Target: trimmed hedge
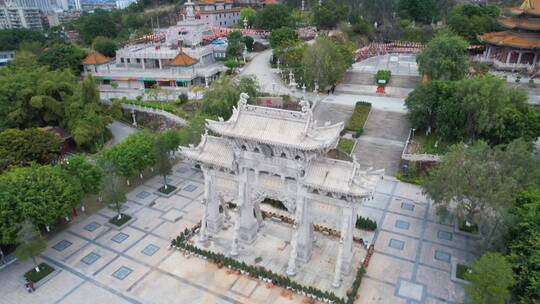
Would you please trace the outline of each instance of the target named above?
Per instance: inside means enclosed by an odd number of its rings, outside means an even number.
[[[377,229],[377,223],[374,221],[366,217],[358,216],[356,222],[355,227],[358,229],[364,230],[373,231]]]
[[[40,270],[39,272],[36,272],[35,268],[29,271],[24,274],[24,277],[33,283],[36,283],[51,273],[55,270],[54,267],[51,266],[45,263],[40,263],[38,266]]]
[[[150,108],[158,110],[162,110],[173,114],[176,114],[176,110],[174,106],[170,104],[152,101],[144,101],[134,100],[120,99],[120,103],[127,104],[139,106]]]
[[[362,101],[356,102],[355,108],[351,117],[345,129],[348,131],[356,133],[354,135],[355,139],[360,136],[363,132],[363,128],[368,117],[369,113],[371,109],[371,103],[366,102]]]
[[[353,140],[348,139],[344,138],[340,138],[339,142],[338,143],[337,149],[347,154],[348,155],[350,155],[354,147],[355,141]]]

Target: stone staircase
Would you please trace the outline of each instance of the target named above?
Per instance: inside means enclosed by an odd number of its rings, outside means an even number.
[[[366,85],[375,86],[375,74],[356,71],[347,71],[344,78],[342,82],[343,84],[360,85]],[[393,87],[404,88],[415,88],[420,85],[421,80],[421,76],[393,75],[392,76],[389,86]]]

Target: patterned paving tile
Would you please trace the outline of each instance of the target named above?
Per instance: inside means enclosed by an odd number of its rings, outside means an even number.
[[[148,244],[142,251],[142,253],[148,256],[153,256],[160,248],[157,246],[152,244]]]
[[[437,260],[446,262],[450,263],[451,259],[451,255],[449,253],[442,251],[436,250],[434,256],[435,259]]]
[[[112,274],[112,276],[118,279],[123,280],[133,272],[133,270],[127,267],[123,266],[122,266]]]
[[[451,241],[453,237],[453,235],[452,233],[447,231],[439,230],[437,234],[437,237],[440,239]]]
[[[92,222],[83,227],[86,230],[90,232],[94,232],[97,229],[102,226],[100,223],[94,222]]]
[[[401,241],[402,240],[391,239],[389,243],[389,247],[400,250],[404,250],[403,249],[405,245],[405,242]]]
[[[54,245],[52,248],[60,252],[64,250],[72,245],[72,242],[65,240],[61,240],[61,241]]]
[[[146,191],[142,191],[140,192],[135,196],[138,198],[144,199],[151,195],[152,194]]]
[[[195,191],[195,190],[199,187],[192,184],[190,184],[183,188],[184,191],[191,192]]]
[[[395,225],[395,227],[400,229],[407,230],[409,229],[410,225],[410,223],[406,221],[400,220],[396,220]]]
[[[405,210],[412,211],[414,211],[415,206],[414,205],[414,204],[407,202],[402,202],[401,204],[401,208]]]
[[[98,254],[94,252],[90,252],[90,253],[81,259],[81,263],[82,262],[87,265],[91,265],[97,261],[97,260],[102,257]]]
[[[110,239],[117,243],[121,243],[127,239],[128,237],[129,239],[129,235],[128,235],[124,233],[120,232]]]

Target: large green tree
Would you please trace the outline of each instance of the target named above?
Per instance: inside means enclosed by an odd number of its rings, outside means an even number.
[[[233,79],[229,77],[222,77],[211,84],[210,89],[205,92],[202,102],[202,112],[208,115],[215,116],[219,116],[228,119],[232,113],[232,109],[237,103],[239,99],[240,93],[244,92],[250,94],[250,101],[254,100],[258,95],[258,84],[252,80],[244,80],[244,77],[240,79],[239,84]]]
[[[516,283],[513,289],[513,293],[521,304],[534,304],[540,302],[540,190],[536,189],[521,193],[516,199],[515,208],[510,212],[514,220],[510,227],[510,232],[508,236],[509,246],[509,259],[512,264],[516,280]]]
[[[319,37],[314,44],[307,48],[302,60],[302,66],[304,71],[303,80],[308,88],[312,89],[316,82],[321,89],[334,85],[343,78],[345,72],[352,64],[354,60],[354,47],[350,42],[335,40],[325,37]]]
[[[92,161],[86,157],[82,155],[74,155],[65,160],[61,167],[63,171],[64,171],[80,184],[83,191],[85,195],[93,194],[97,194],[101,188],[101,186],[103,175],[102,169]]]
[[[112,39],[107,37],[99,36],[95,38],[94,39],[92,43],[93,48],[98,52],[104,55],[112,58],[115,57],[118,46],[116,42]]]
[[[434,131],[438,138],[445,142],[464,141],[468,142],[478,139],[486,140],[492,145],[507,143],[520,137],[533,141],[540,136],[540,112],[527,105],[527,96],[524,91],[509,87],[504,80],[491,76],[482,76],[455,82],[441,81],[433,81],[414,90],[406,100],[406,105],[409,110],[408,116],[413,126],[418,129]]]
[[[51,70],[56,70],[67,69],[71,70],[74,74],[79,75],[82,71],[83,68],[81,62],[86,56],[86,51],[82,49],[71,44],[65,44],[59,43],[46,48],[39,54],[38,60],[40,64],[49,66]]]
[[[118,34],[118,30],[116,22],[118,22],[111,13],[99,9],[94,11],[94,13],[85,15],[80,18],[76,23],[76,27],[77,27],[81,35],[82,40],[87,44],[90,44],[96,37],[101,36],[113,38]]]
[[[36,165],[28,167],[16,168],[6,172],[0,176],[1,182],[4,186],[2,195],[0,199],[14,202],[13,204],[4,202],[0,203],[2,205],[13,206],[17,209],[11,212],[17,213],[23,218],[29,219],[36,227],[50,227],[57,223],[61,218],[69,215],[72,208],[78,205],[84,193],[82,188],[78,182],[64,172],[60,167],[47,165],[44,166]]]
[[[428,76],[432,80],[458,80],[464,78],[469,68],[469,57],[467,51],[468,43],[461,37],[455,34],[448,32],[442,32],[433,38],[422,52],[417,58],[419,72]]]
[[[128,180],[137,174],[154,165],[156,161],[153,150],[155,139],[149,132],[139,132],[129,136],[121,143],[104,152],[105,158],[112,163],[115,168],[117,173]]]
[[[510,293],[509,289],[515,283],[513,276],[511,265],[505,257],[498,253],[485,253],[472,267],[472,271],[467,273],[464,277],[472,283],[466,286],[466,290],[469,298],[469,303],[474,304],[504,304],[509,297]]]
[[[399,12],[401,17],[413,20],[419,22],[427,24],[437,21],[439,9],[438,8],[438,0],[399,0],[398,5]]]
[[[28,165],[32,162],[36,162],[40,164],[48,164],[57,159],[60,154],[61,142],[60,138],[54,134],[40,129],[33,128],[24,130],[14,129],[8,129],[0,132],[0,172],[12,166],[24,166]]]
[[[163,177],[163,186],[166,192],[168,188],[167,180],[167,176],[171,174],[173,165],[171,158],[170,152],[171,152],[168,138],[159,136],[156,140],[154,147],[154,151],[156,162],[155,168],[157,173]]]
[[[320,29],[331,29],[335,27],[338,23],[346,20],[348,11],[346,6],[342,4],[336,0],[326,0],[322,2],[322,5],[318,5],[313,8],[313,20],[315,25]]]
[[[100,164],[104,173],[102,186],[100,192],[102,201],[110,207],[117,211],[117,218],[120,220],[122,216],[121,209],[122,205],[126,202],[126,189],[124,183],[124,178],[120,175],[123,175],[113,162],[105,158],[100,159]]]
[[[267,5],[261,12],[257,13],[254,25],[257,28],[266,29],[271,30],[292,25],[291,13],[290,9],[283,5],[279,4]]]
[[[24,261],[30,259],[32,259],[36,272],[40,271],[39,267],[37,263],[36,258],[39,254],[45,251],[47,247],[47,241],[41,235],[34,225],[30,221],[26,220],[20,226],[18,242],[19,244],[15,251],[15,255],[19,260]]]
[[[257,14],[256,10],[250,7],[244,7],[246,8],[242,8],[240,12],[240,22],[243,26],[244,24],[244,20],[247,20],[247,24],[248,26],[252,26],[254,23],[256,18],[256,14]]]
[[[443,217],[450,213],[455,214],[458,220],[472,223],[478,225],[486,247],[493,247],[499,245],[494,242],[504,232],[507,212],[511,207],[517,193],[529,188],[540,185],[540,162],[533,157],[531,145],[521,140],[517,140],[505,147],[490,148],[485,142],[478,141],[472,145],[458,144],[451,147],[448,153],[444,155],[441,163],[429,173],[429,177],[423,187],[424,191],[433,201],[439,215]]]
[[[21,43],[28,42],[36,42],[40,44],[44,43],[46,41],[46,37],[43,33],[24,28],[18,29],[4,29],[0,30],[0,51],[12,51],[19,50]]]
[[[287,27],[283,27],[273,30],[270,36],[270,44],[273,49],[282,47],[294,44],[295,43],[299,41],[298,35],[294,29]]]
[[[498,7],[493,5],[486,5],[488,6],[467,4],[454,7],[450,13],[447,22],[450,29],[463,37],[470,43],[479,43],[477,36],[484,33],[499,30],[500,27],[496,19],[500,16],[500,11]]]

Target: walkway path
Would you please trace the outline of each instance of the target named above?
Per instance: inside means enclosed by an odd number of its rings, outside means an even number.
[[[107,127],[111,132],[113,137],[111,141],[108,143],[111,145],[115,145],[121,142],[130,135],[134,133],[138,132],[138,129],[122,122],[117,121],[113,121],[112,123],[107,126]]]
[[[303,297],[297,295],[283,296],[281,288],[269,288],[257,281],[227,271],[198,258],[185,256],[178,252],[167,249],[171,240],[187,227],[191,227],[201,219],[203,210],[200,200],[204,189],[202,174],[183,162],[175,167],[169,181],[181,189],[170,198],[159,197],[154,193],[161,185],[161,177],[152,178],[126,195],[128,200],[122,210],[136,220],[119,230],[107,226],[106,221],[116,213],[106,207],[95,214],[81,218],[64,231],[49,240],[49,247],[39,260],[48,262],[58,270],[46,283],[30,295],[25,291],[22,274],[32,267],[30,262],[16,262],[0,271],[0,292],[2,304],[36,304],[40,303],[73,304],[105,303],[110,304],[231,303],[278,303],[282,304],[303,303]],[[360,207],[360,213],[377,221],[379,228],[374,237],[376,250],[360,289],[358,304],[384,303],[393,304],[420,303],[457,303],[463,301],[463,286],[450,280],[451,262],[472,262],[472,243],[468,238],[455,233],[452,226],[437,223],[433,208],[422,194],[420,188],[390,179],[384,179],[376,190],[375,198]]]

